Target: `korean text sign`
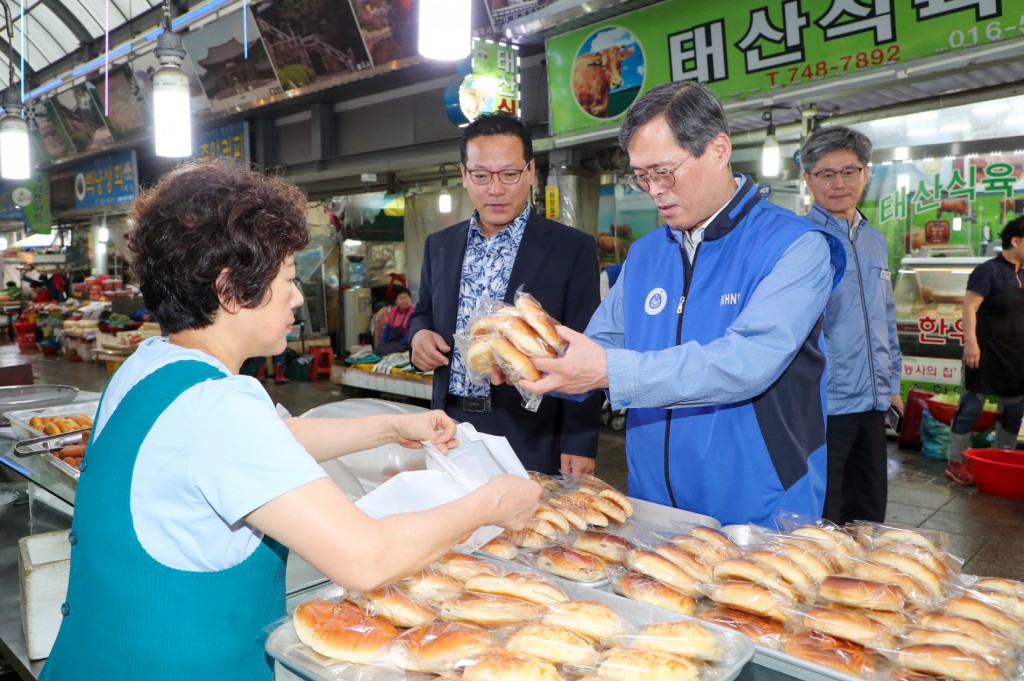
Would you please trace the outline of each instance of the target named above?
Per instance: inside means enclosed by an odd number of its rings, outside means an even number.
[[[135,154],[133,150],[126,150],[88,159],[75,166],[75,184],[76,208],[90,208],[131,203],[135,198],[137,189],[136,180],[137,176]]]

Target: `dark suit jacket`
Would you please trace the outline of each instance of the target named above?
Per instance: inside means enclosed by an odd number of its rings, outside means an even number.
[[[527,469],[550,473],[557,473],[561,453],[595,457],[596,452],[601,402],[600,396],[577,402],[544,396],[536,413],[522,409],[520,395],[511,385],[492,386],[492,414],[479,416],[445,405],[451,371],[446,365],[434,370],[432,407],[448,411],[456,420],[472,422],[479,430],[507,437]],[[531,211],[517,254],[506,291],[505,302],[512,303],[518,287],[535,296],[547,312],[567,326],[582,332],[599,303],[599,279],[594,238],[573,228],[546,219]],[[466,247],[469,222],[465,221],[428,236],[425,246],[418,301],[408,329],[411,340],[419,330],[427,329],[438,332],[453,349],[461,274]]]

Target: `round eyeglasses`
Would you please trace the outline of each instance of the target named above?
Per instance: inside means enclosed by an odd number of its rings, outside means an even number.
[[[474,184],[481,185],[485,185],[490,184],[494,176],[497,176],[499,180],[502,184],[511,185],[517,184],[520,180],[524,172],[529,168],[530,163],[529,160],[521,170],[511,169],[496,171],[481,169],[466,170],[466,173]]]
[[[628,184],[634,190],[643,193],[648,193],[652,182],[658,186],[667,189],[673,187],[675,183],[675,173],[691,156],[670,168],[655,168],[648,172],[629,175],[626,178]]]
[[[813,176],[826,185],[830,185],[834,182],[836,178],[841,176],[845,182],[852,182],[859,179],[864,168],[857,166],[848,166],[838,171],[828,169],[809,173],[808,174]]]

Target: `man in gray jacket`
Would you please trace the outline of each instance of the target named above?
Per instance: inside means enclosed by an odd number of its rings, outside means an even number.
[[[842,525],[853,520],[884,521],[887,501],[887,468],[885,414],[892,403],[901,413],[903,406],[900,394],[901,362],[885,236],[869,224],[857,207],[869,179],[872,143],[864,134],[845,127],[826,127],[813,132],[801,147],[802,174],[816,201],[807,217],[844,243],[848,269],[826,305],[824,329],[828,356],[827,449],[828,467],[824,517]]]

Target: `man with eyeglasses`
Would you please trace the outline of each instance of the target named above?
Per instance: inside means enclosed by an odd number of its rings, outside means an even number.
[[[731,173],[729,126],[720,100],[701,84],[689,82],[659,85],[640,97],[627,112],[618,137],[634,172],[629,184],[649,194],[667,223],[633,243],[619,278],[582,334],[559,328],[571,345],[564,358],[534,361],[549,376],[523,386],[532,391],[581,394],[606,388],[612,409],[628,408],[626,445],[631,496],[707,514],[726,524],[747,523],[774,527],[773,516],[784,510],[820,517],[825,490],[825,355],[821,329],[824,306],[845,265],[841,245],[801,218],[762,199],[751,178]]]
[[[884,522],[887,503],[886,413],[891,404],[902,414],[903,406],[900,395],[901,363],[886,237],[869,224],[857,207],[869,180],[872,143],[866,135],[844,126],[824,127],[812,132],[802,145],[800,156],[804,179],[815,200],[807,217],[843,244],[847,262],[846,274],[830,296],[826,309],[824,330],[829,362],[828,418],[827,423],[828,473],[824,517],[841,525],[856,520]]]
[[[600,396],[578,404],[556,399],[543,399],[536,413],[523,409],[521,396],[511,385],[476,385],[468,379],[466,366],[452,336],[467,334],[471,315],[484,297],[511,303],[519,287],[535,296],[547,312],[573,329],[584,329],[599,301],[599,278],[594,237],[538,215],[528,204],[535,171],[530,130],[519,118],[504,114],[482,116],[465,128],[461,144],[461,171],[463,184],[475,209],[472,218],[426,237],[418,300],[409,328],[412,363],[421,370],[433,370],[432,407],[444,409],[454,420],[471,423],[480,431],[506,437],[526,469],[555,475],[561,470],[577,473],[594,473],[601,404]]]

